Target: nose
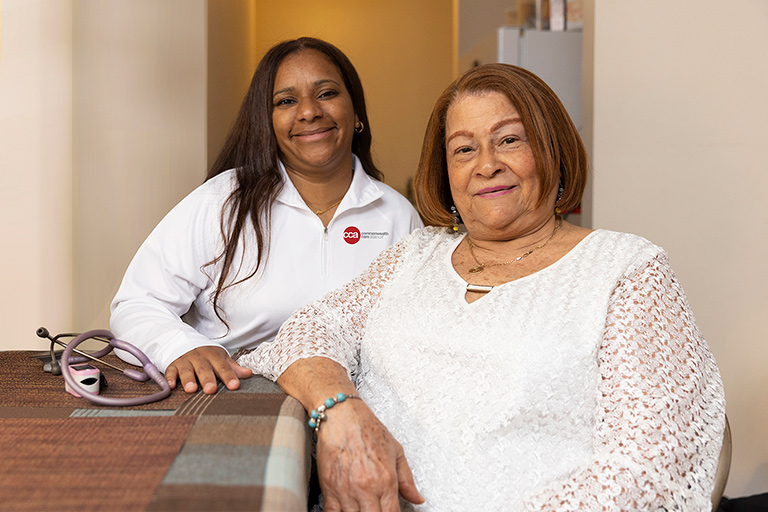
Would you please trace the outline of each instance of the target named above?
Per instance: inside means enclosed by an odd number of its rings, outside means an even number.
[[[307,97],[301,99],[299,102],[297,113],[300,120],[311,121],[317,118],[322,117],[323,113],[322,109],[318,101],[313,97]]]
[[[477,173],[489,178],[502,171],[504,167],[503,163],[499,158],[493,148],[481,147],[479,151],[479,158],[477,164],[476,171]]]

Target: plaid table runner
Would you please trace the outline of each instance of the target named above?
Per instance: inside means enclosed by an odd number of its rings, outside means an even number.
[[[32,352],[0,352],[0,510],[16,511],[71,510],[137,511],[238,511],[242,510],[287,511],[306,510],[309,473],[310,439],[303,408],[268,379],[257,377],[241,381],[241,389],[233,392],[221,386],[215,395],[188,395],[178,388],[162,402],[129,408],[106,408],[66,394],[62,377],[43,373],[41,361],[32,357]],[[113,370],[101,368],[110,383],[104,396],[136,396],[154,392],[156,385],[133,382]],[[107,356],[111,363],[119,361],[113,356]]]

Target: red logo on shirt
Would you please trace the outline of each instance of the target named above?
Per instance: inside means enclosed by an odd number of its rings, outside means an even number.
[[[354,226],[350,226],[344,230],[343,237],[345,241],[349,244],[356,244],[360,239],[360,230]]]

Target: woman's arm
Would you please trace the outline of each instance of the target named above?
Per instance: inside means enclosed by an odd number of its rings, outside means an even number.
[[[321,300],[312,302],[295,312],[281,327],[274,342],[262,344],[249,353],[239,358],[238,363],[250,368],[255,372],[276,381],[294,363],[302,359],[313,358],[327,358],[345,369],[349,380],[353,380],[358,371],[360,343],[364,335],[369,314],[377,306],[382,290],[391,280],[401,262],[408,243],[413,235],[409,235],[403,240],[380,253],[362,274],[340,288],[329,293]]]
[[[696,325],[686,298],[669,265],[665,255],[660,255],[644,267],[622,281],[614,291],[607,317],[603,340],[598,356],[601,382],[594,440],[595,452],[590,463],[563,482],[559,482],[527,504],[531,510],[677,510],[708,511],[725,422],[725,404],[722,383],[713,357]]]
[[[341,393],[357,395],[357,391],[350,377],[357,373],[360,345],[370,311],[376,306],[383,287],[389,282],[400,260],[405,244],[401,242],[381,254],[363,274],[344,287],[298,311],[284,324],[273,343],[263,344],[238,362],[276,381],[286,392],[300,401],[307,411],[315,409],[327,399]],[[327,417],[317,430],[317,457],[320,482],[324,497],[325,510],[329,512],[341,510],[373,510],[400,511],[398,493],[411,502],[423,502],[422,498],[416,489],[402,448],[362,400],[348,399],[326,411]]]
[[[179,378],[188,392],[196,392],[198,378],[206,393],[216,392],[216,375],[232,390],[239,385],[238,378],[246,378],[251,373],[236,365],[222,346],[200,333],[181,319],[201,293],[210,285],[210,279],[201,269],[214,258],[221,239],[220,226],[221,210],[229,189],[223,177],[205,184],[186,197],[161,220],[139,249],[130,264],[111,306],[110,328],[117,337],[133,344],[143,351],[164,373],[173,388]]]
[[[324,509],[328,512],[352,510],[371,511],[400,511],[398,493],[411,502],[420,503],[424,501],[416,489],[410,469],[404,455],[402,447],[362,401],[349,398],[326,411],[326,420],[321,423],[317,433],[317,459],[319,479],[324,498]],[[345,368],[329,359],[319,357],[300,360],[294,363],[278,378],[277,383],[289,394],[297,398],[308,411],[341,392],[347,395],[357,394],[355,387],[349,379]]]

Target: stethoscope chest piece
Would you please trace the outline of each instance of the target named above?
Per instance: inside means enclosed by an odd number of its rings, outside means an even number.
[[[99,369],[86,363],[74,364],[69,365],[69,372],[74,380],[84,389],[90,393],[98,395],[100,392],[102,375]],[[82,397],[69,384],[65,382],[65,390],[76,397]]]

